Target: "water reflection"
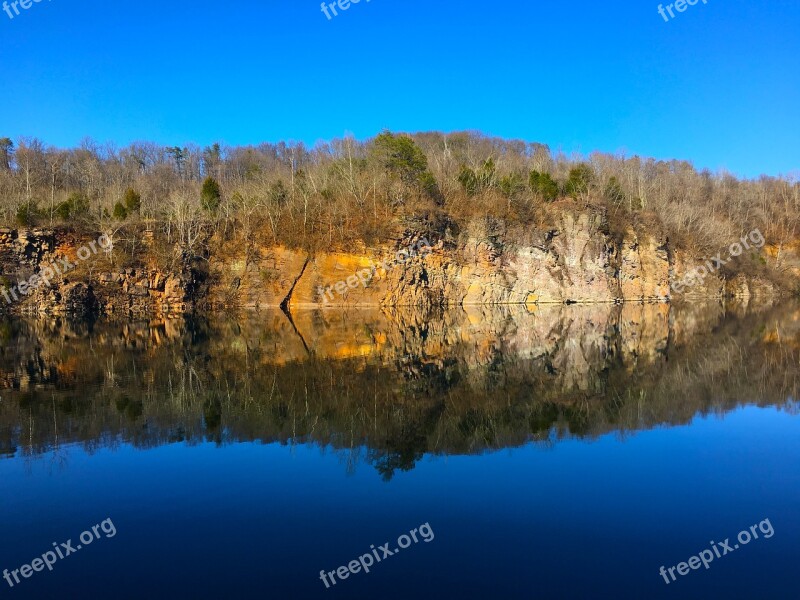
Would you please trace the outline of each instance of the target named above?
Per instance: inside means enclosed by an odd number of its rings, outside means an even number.
[[[772,308],[733,306],[598,305],[542,308],[533,312],[523,307],[475,308],[423,314],[399,310],[311,311],[294,314],[291,320],[279,311],[213,318],[127,323],[76,323],[57,319],[0,321],[0,457],[37,457],[78,441],[90,450],[129,442],[139,447],[212,440],[219,444],[256,440],[289,444],[313,443],[340,453],[348,470],[368,462],[388,480],[398,471],[409,470],[426,454],[466,454],[533,443],[551,445],[571,435],[583,438],[688,422],[698,413],[724,413],[744,404],[775,405],[794,410],[800,364],[799,309],[794,303]]]

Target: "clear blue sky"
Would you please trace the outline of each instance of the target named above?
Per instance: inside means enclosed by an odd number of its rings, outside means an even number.
[[[401,131],[477,129],[490,134],[542,142],[567,151],[625,151],[653,157],[691,159],[698,167],[723,168],[748,176],[800,170],[800,2],[793,0],[702,0],[667,23],[657,14],[657,1],[513,0],[492,2],[436,0],[364,0],[329,21],[321,11],[320,0],[48,0],[41,1],[12,19],[0,11],[0,136],[35,136],[57,146],[74,146],[85,136],[122,145],[140,139],[175,145],[189,142],[242,144],[292,139],[312,143],[350,132],[363,139],[385,128]]]

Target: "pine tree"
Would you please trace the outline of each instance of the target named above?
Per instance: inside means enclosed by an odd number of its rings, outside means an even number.
[[[577,199],[588,192],[589,186],[593,182],[594,175],[590,166],[584,163],[582,163],[570,170],[567,182],[565,186],[565,192],[567,195]]]
[[[123,206],[127,213],[131,213],[138,212],[141,207],[141,198],[139,194],[132,188],[128,188],[125,193],[123,201]]]
[[[218,209],[221,202],[221,190],[217,181],[212,177],[208,176],[203,183],[201,193],[201,201],[203,209],[212,213]]]
[[[550,202],[554,201],[558,198],[560,190],[557,182],[547,173],[541,173],[535,170],[531,172],[529,181],[532,192],[542,200]]]
[[[121,221],[126,219],[128,215],[128,212],[121,202],[117,202],[114,207],[113,214],[114,218]]]

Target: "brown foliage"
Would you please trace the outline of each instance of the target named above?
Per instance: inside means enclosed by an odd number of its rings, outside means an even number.
[[[379,242],[397,235],[405,219],[433,211],[443,211],[450,220],[463,224],[486,216],[505,221],[513,230],[542,224],[545,211],[542,202],[527,186],[527,175],[533,170],[550,175],[561,186],[562,196],[570,192],[570,172],[587,165],[592,178],[575,200],[583,204],[605,206],[614,228],[646,221],[666,230],[671,242],[698,253],[714,252],[758,227],[770,243],[783,249],[797,237],[800,220],[800,183],[794,178],[764,176],[754,180],[738,179],[729,174],[698,171],[687,161],[664,161],[597,153],[569,158],[540,144],[492,138],[473,132],[446,134],[433,132],[411,135],[438,189],[436,198],[422,191],[425,186],[391,172],[397,161],[381,160],[374,140],[337,139],[308,148],[302,144],[263,144],[245,147],[166,147],[139,142],[122,149],[86,142],[74,150],[51,149],[37,140],[21,139],[15,144],[8,166],[0,164],[0,223],[12,224],[21,218],[30,225],[58,225],[60,207],[76,192],[89,199],[85,214],[69,216],[70,225],[78,218],[88,225],[136,230],[131,224],[143,224],[183,250],[195,251],[210,232],[235,233],[246,239],[312,249],[347,247],[358,241]],[[122,222],[112,219],[113,208],[131,188],[141,196],[141,209]],[[219,182],[222,202],[213,212],[202,209],[201,185],[208,176]],[[458,175],[466,168],[482,177],[476,189],[466,189]]]

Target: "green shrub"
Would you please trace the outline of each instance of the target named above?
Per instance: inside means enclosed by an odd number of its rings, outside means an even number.
[[[61,219],[65,221],[75,217],[80,217],[88,215],[89,209],[89,200],[87,196],[80,192],[73,192],[66,201],[59,204],[55,211],[56,215]]]
[[[139,211],[141,207],[141,196],[132,188],[128,188],[125,193],[123,200],[123,204],[125,209],[128,213],[135,213]]]
[[[17,224],[24,227],[28,227],[34,225],[40,214],[34,202],[21,204],[16,213],[16,220]]]
[[[212,213],[216,212],[220,205],[221,201],[221,189],[219,183],[212,177],[208,176],[203,183],[201,191],[201,203],[204,210]]]
[[[480,185],[483,189],[488,189],[495,186],[496,165],[490,156],[483,164],[478,174],[478,177]]]
[[[465,165],[462,165],[457,179],[469,196],[475,195],[479,190],[479,184],[477,176],[473,170]]]
[[[427,196],[435,201],[441,206],[444,202],[444,197],[440,190],[437,182],[433,174],[429,171],[425,171],[420,177],[419,183],[422,190]]]
[[[544,201],[553,202],[558,198],[560,190],[556,181],[547,173],[543,173],[533,170],[530,175],[529,182],[531,189],[535,196]]]
[[[518,173],[512,173],[512,174],[504,176],[499,180],[498,187],[501,193],[508,198],[512,198],[518,194],[523,192],[526,188],[523,176]]]
[[[113,214],[114,218],[121,221],[126,219],[128,215],[128,212],[121,202],[117,202],[114,207]]]
[[[270,186],[269,195],[272,202],[277,205],[283,205],[289,200],[289,192],[281,179]]]
[[[590,184],[592,183],[594,176],[593,172],[590,166],[585,163],[581,163],[569,171],[569,175],[565,187],[565,194],[577,199],[588,192]]]
[[[478,192],[496,187],[496,165],[490,156],[481,166],[477,173],[472,169],[462,164],[459,174],[458,180],[469,196],[477,194]]]

